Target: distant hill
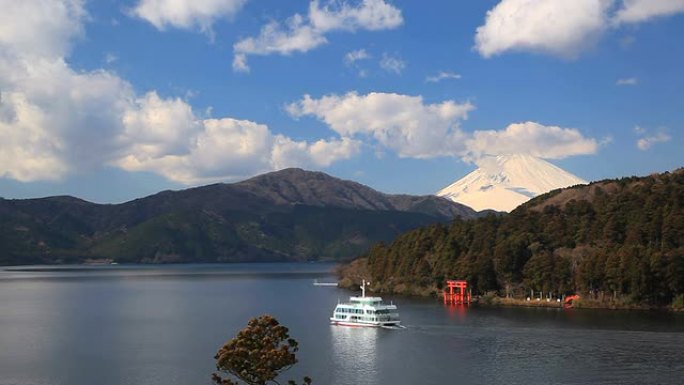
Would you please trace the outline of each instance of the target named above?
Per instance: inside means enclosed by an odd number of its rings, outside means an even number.
[[[387,195],[355,182],[341,180],[322,173],[295,169],[286,169],[232,184],[218,184],[178,191],[167,191],[121,204],[111,205],[96,204],[71,197],[55,197],[21,200],[0,200],[0,264],[75,263],[94,258],[108,258],[118,262],[195,262],[240,261],[318,260],[346,259],[364,252],[370,245],[380,240],[389,241],[402,232],[432,223],[449,221],[455,217],[472,218],[478,213],[465,206],[434,196]]]
[[[499,211],[509,212],[534,197],[552,190],[580,184],[588,184],[585,180],[577,177],[542,159],[528,155],[516,154],[484,157],[478,161],[479,168],[441,190],[435,194],[466,205],[477,210],[484,210],[489,209]]]
[[[390,245],[376,244],[369,253],[346,268],[342,274],[353,281],[362,276],[374,282],[375,290],[426,294],[439,290],[445,279],[467,279],[477,294],[496,290],[501,294],[529,295],[530,291],[561,294],[578,292],[585,293],[586,298],[656,305],[669,304],[679,295],[679,302],[684,301],[684,168],[674,172],[596,182],[586,185],[556,190],[532,199],[507,215],[493,215],[469,221],[456,221],[449,225],[433,225],[411,231],[398,237]]]

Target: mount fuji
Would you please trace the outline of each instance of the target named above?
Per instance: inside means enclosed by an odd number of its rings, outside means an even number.
[[[555,189],[581,184],[587,184],[587,181],[565,171],[544,160],[528,155],[515,154],[485,157],[477,161],[479,168],[457,181],[437,192],[437,195],[468,206],[478,211],[489,209],[508,212],[514,209],[521,204],[536,196]]]

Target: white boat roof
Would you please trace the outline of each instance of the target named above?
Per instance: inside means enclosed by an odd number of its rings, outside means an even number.
[[[381,302],[383,298],[379,297],[364,297],[352,296],[351,298],[350,296],[350,301],[367,302]]]
[[[350,302],[346,303],[340,303],[336,306],[355,308],[363,307],[362,308],[388,309],[392,310],[398,308],[393,304],[383,303],[382,298],[378,297],[350,297]]]

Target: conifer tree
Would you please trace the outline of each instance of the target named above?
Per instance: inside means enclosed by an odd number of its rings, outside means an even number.
[[[288,328],[279,324],[276,319],[268,315],[263,315],[249,321],[248,326],[238,332],[237,336],[221,347],[215,356],[218,373],[212,374],[212,381],[217,385],[238,385],[240,380],[249,385],[265,385],[269,383],[279,384],[276,378],[280,373],[292,367],[297,361],[295,354],[298,350],[298,342],[290,337],[288,333]],[[303,384],[308,385],[312,383],[310,378],[304,377]],[[239,380],[234,380],[223,376],[227,374]],[[288,385],[296,385],[295,381],[289,380]]]

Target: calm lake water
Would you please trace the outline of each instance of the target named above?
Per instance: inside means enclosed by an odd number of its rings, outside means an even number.
[[[405,330],[364,329],[328,325],[328,318],[338,300],[345,300],[351,293],[337,288],[311,286],[314,279],[331,280],[331,264],[237,264],[219,265],[62,267],[0,268],[0,383],[4,385],[105,385],[109,384],[162,385],[209,384],[216,350],[256,315],[270,313],[291,329],[291,335],[300,342],[299,363],[281,378],[285,380],[310,375],[316,384],[630,384],[684,384],[684,314],[637,312],[507,308],[447,308],[434,301],[386,296],[398,304]]]

